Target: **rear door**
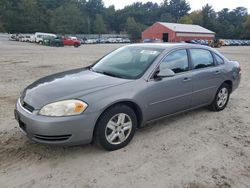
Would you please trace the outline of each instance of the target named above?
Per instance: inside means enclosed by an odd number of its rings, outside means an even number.
[[[211,52],[209,50],[203,49],[189,49],[190,58],[192,66],[193,72],[192,78],[193,80],[193,88],[192,103],[192,107],[196,107],[211,103],[214,97],[218,87],[221,81],[221,76],[222,72],[221,71],[220,66],[216,66],[214,59]]]

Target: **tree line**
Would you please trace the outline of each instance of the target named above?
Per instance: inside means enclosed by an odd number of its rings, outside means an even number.
[[[0,0],[0,32],[19,33],[50,32],[61,34],[91,34],[118,33],[129,33],[132,39],[139,39],[143,30],[157,21],[190,24],[197,24],[216,32],[217,36],[221,38],[232,38],[237,39],[239,38],[250,39],[250,15],[248,15],[247,9],[243,7],[237,7],[232,10],[225,8],[218,12],[214,11],[213,7],[207,4],[199,10],[190,12],[191,8],[189,4],[186,0],[163,0],[161,4],[149,2],[145,3],[137,2],[127,6],[120,10],[116,10],[114,6],[105,7],[102,0]]]

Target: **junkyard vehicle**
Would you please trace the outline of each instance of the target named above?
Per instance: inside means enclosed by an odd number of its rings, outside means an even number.
[[[221,111],[226,107],[231,93],[239,86],[241,75],[241,69],[238,62],[230,61],[214,49],[205,46],[181,43],[177,44],[150,44],[144,43],[125,46],[114,51],[105,56],[92,65],[87,67],[59,73],[39,79],[27,87],[22,93],[16,104],[15,115],[21,129],[31,140],[46,144],[76,145],[89,143],[93,141],[99,144],[107,150],[115,150],[126,146],[132,139],[137,129],[154,120],[171,115],[204,106],[208,106],[212,111]]]
[[[51,33],[46,33],[36,32],[35,35],[35,42],[41,44],[43,44],[43,39],[46,38],[52,37],[56,37],[56,35]]]
[[[31,42],[31,36],[29,35],[24,35],[22,39],[22,42]]]
[[[213,40],[209,40],[208,42],[208,46],[212,47],[213,48],[219,48],[224,45],[224,40],[219,39],[215,39]]]
[[[59,47],[63,47],[64,45],[63,38],[60,36],[55,37],[51,38],[50,45],[51,46]]]
[[[54,37],[52,36],[46,36],[48,37],[44,37],[43,40],[43,45],[49,46],[62,47],[64,46],[63,42],[63,38],[59,36]]]
[[[12,34],[9,38],[9,40],[14,41],[18,40],[17,39],[17,34]]]
[[[63,44],[66,45],[77,47],[79,47],[81,45],[81,41],[80,41],[75,37],[68,37],[63,39]]]

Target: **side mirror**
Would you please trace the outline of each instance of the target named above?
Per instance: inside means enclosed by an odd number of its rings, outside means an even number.
[[[164,70],[160,70],[156,73],[155,77],[158,78],[172,77],[176,75],[175,74],[171,69],[162,69]]]

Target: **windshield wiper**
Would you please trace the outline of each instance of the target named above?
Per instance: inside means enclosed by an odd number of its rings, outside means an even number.
[[[90,70],[97,73],[103,74],[108,76],[120,78],[125,78],[123,76],[112,73],[104,71],[100,71],[94,70],[92,67]]]
[[[107,72],[103,71],[102,74],[114,77],[120,78],[124,78],[124,77],[119,75]]]

